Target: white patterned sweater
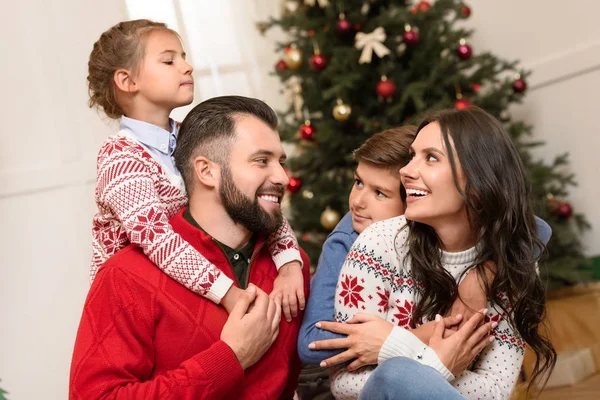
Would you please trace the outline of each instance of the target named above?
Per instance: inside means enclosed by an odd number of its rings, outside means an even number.
[[[176,176],[158,161],[134,138],[125,131],[120,131],[118,135],[110,136],[100,149],[97,159],[97,181],[95,196],[98,210],[93,219],[93,252],[90,274],[92,282],[100,266],[116,252],[131,243],[139,245],[152,262],[170,277],[191,290],[218,304],[233,282],[174,231],[168,220],[187,204],[187,198],[181,177]],[[288,223],[284,218],[284,223],[269,239],[269,250],[278,269],[292,260],[301,260],[297,241]]]
[[[395,325],[379,352],[378,363],[397,356],[409,357],[435,369],[468,399],[508,399],[517,379],[523,360],[525,344],[502,317],[500,308],[488,303],[487,321],[495,321],[499,323],[494,332],[496,340],[485,348],[469,369],[455,377],[441,362],[434,351],[408,331],[415,327],[412,314],[420,295],[410,270],[410,259],[406,260],[408,249],[406,219],[402,216],[372,224],[358,237],[350,250],[342,269],[336,290],[335,305],[335,321],[345,322],[359,312],[377,315]],[[356,399],[375,366],[368,366],[351,373],[342,367],[335,369],[331,376],[331,391],[337,399]],[[477,251],[475,247],[465,251],[456,253],[442,252],[442,265],[458,280],[461,274],[476,259]]]

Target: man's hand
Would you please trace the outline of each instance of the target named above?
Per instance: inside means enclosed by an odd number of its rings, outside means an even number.
[[[281,316],[281,306],[278,300],[270,299],[268,295],[254,285],[250,284],[247,290],[242,293],[223,328],[220,338],[232,349],[243,369],[247,369],[258,361],[264,354],[275,340],[279,332],[279,327]]]
[[[451,327],[449,329],[456,330],[461,327],[477,313],[477,311],[487,307],[487,298],[484,283],[476,270],[471,270],[465,277],[458,287],[458,295],[449,312],[449,315],[463,314],[463,320],[459,326]],[[489,261],[484,264],[485,273],[489,283],[494,281],[496,270],[496,266],[494,262]]]
[[[245,291],[234,285],[232,285],[221,300],[220,304],[224,307],[226,311],[230,314],[234,308],[239,298],[244,295],[244,292]]]
[[[466,369],[480,352],[494,340],[494,336],[489,332],[497,326],[497,322],[481,324],[484,319],[487,309],[483,309],[478,312],[472,317],[454,334],[448,338],[444,338],[444,332],[446,328],[444,319],[439,314],[436,318],[434,333],[429,342],[430,348],[434,350],[440,360],[455,377]]]
[[[305,307],[304,286],[304,279],[301,264],[297,261],[293,261],[286,264],[280,268],[278,276],[275,280],[273,290],[269,296],[273,299],[279,298],[284,316],[287,322],[289,322],[298,315],[298,308],[303,311]]]

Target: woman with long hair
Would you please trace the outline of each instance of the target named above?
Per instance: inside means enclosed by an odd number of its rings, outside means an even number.
[[[373,224],[360,235],[352,247],[342,269],[336,292],[336,321],[345,323],[359,313],[377,315],[394,325],[379,352],[377,368],[367,366],[354,371],[340,366],[332,372],[331,389],[336,398],[363,398],[376,399],[394,393],[401,398],[429,398],[449,389],[459,397],[504,399],[509,397],[518,377],[526,345],[536,354],[532,382],[540,378],[553,367],[557,356],[551,343],[537,330],[545,315],[545,292],[537,270],[537,255],[544,245],[537,237],[535,220],[530,202],[530,188],[518,153],[509,136],[497,120],[481,109],[472,108],[464,110],[445,110],[432,114],[421,123],[411,149],[411,162],[399,171],[408,196],[405,215]],[[459,294],[458,285],[468,273],[478,274],[489,303],[457,330],[451,330],[443,318]]]

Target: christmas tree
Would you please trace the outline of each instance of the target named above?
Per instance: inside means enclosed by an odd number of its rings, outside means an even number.
[[[354,164],[351,153],[373,133],[405,124],[416,124],[426,111],[451,107],[459,109],[475,104],[496,116],[507,128],[519,150],[533,188],[534,211],[551,225],[553,232],[544,264],[550,287],[570,285],[587,279],[590,275],[586,269],[579,234],[589,227],[584,217],[574,212],[566,200],[569,186],[575,185],[574,176],[563,171],[568,164],[568,154],[558,155],[551,164],[532,157],[531,150],[544,143],[531,140],[532,126],[513,120],[507,110],[511,103],[520,102],[527,90],[526,79],[530,73],[519,67],[517,62],[506,61],[488,52],[478,53],[468,43],[473,32],[460,26],[460,21],[470,17],[471,8],[460,0],[444,0],[412,2],[401,0],[282,0],[282,17],[258,25],[263,32],[276,25],[286,32],[286,41],[278,44],[281,59],[274,68],[290,101],[289,109],[282,113],[280,132],[284,140],[296,144],[297,151],[288,163],[290,177],[289,194],[291,220],[301,242],[315,264],[326,236],[348,209],[348,195],[353,183]]]

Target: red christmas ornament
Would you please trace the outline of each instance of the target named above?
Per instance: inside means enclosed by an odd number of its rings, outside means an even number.
[[[344,14],[340,14],[338,21],[336,23],[336,30],[338,34],[344,36],[348,34],[352,31],[352,24],[346,19]]]
[[[557,211],[556,215],[562,219],[566,220],[570,218],[571,218],[572,214],[573,214],[573,210],[572,206],[568,203],[566,202],[562,202],[558,208]]]
[[[405,31],[403,35],[403,39],[404,43],[408,46],[413,46],[419,43],[419,32],[413,29],[410,29]]]
[[[420,1],[416,6],[416,10],[422,12],[426,12],[431,8],[431,4],[429,2],[425,1]]]
[[[378,95],[385,99],[390,98],[393,96],[396,90],[396,85],[392,80],[388,80],[384,75],[381,80],[377,85],[376,87],[376,91]]]
[[[287,65],[284,60],[279,60],[276,64],[276,69],[280,71],[286,70],[287,69]]]
[[[295,193],[299,191],[302,185],[300,178],[294,177],[290,177],[287,189],[290,193]]]
[[[315,53],[310,59],[309,61],[312,68],[316,71],[322,71],[327,65],[327,58],[321,54],[319,53]]]
[[[472,104],[472,102],[467,98],[461,98],[455,102],[455,109],[458,110],[462,110],[467,108],[471,106]]]
[[[523,78],[519,78],[515,80],[513,84],[513,88],[514,92],[518,93],[522,93],[527,89],[527,85],[525,80]]]
[[[300,135],[302,139],[307,140],[312,140],[313,136],[316,132],[316,128],[315,127],[311,125],[309,121],[308,121],[300,127]]]
[[[467,18],[471,15],[471,11],[470,7],[465,4],[464,3],[461,9],[461,15],[463,18]]]
[[[481,84],[475,83],[471,83],[470,85],[473,90],[477,92],[478,91],[481,89]]]
[[[464,39],[460,41],[460,45],[457,49],[457,53],[458,57],[462,60],[467,60],[471,58],[472,54],[472,48],[468,45]]]

